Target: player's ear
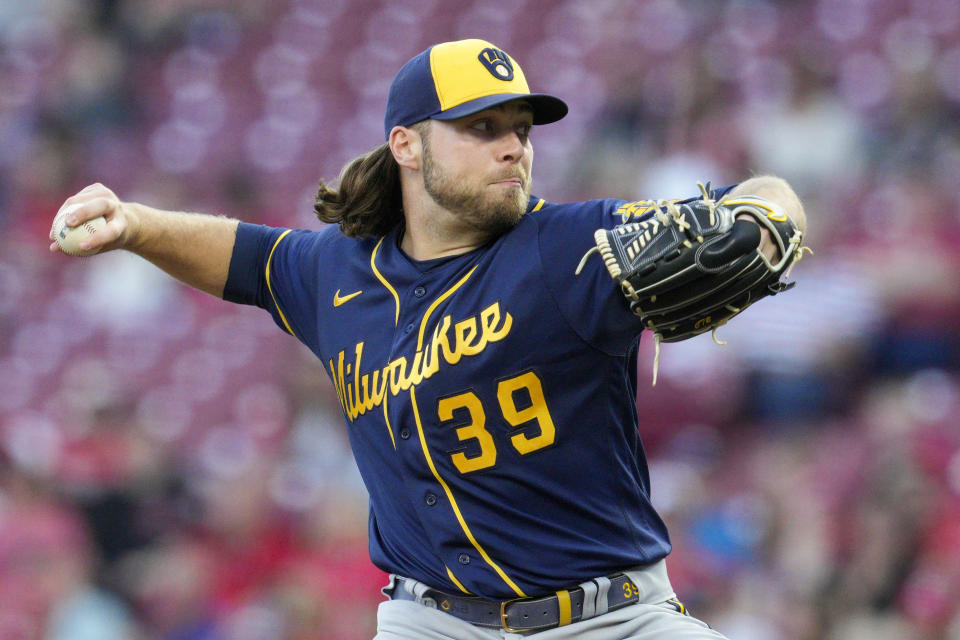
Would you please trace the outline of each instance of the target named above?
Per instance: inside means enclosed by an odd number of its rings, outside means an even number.
[[[388,143],[395,160],[399,166],[413,170],[419,170],[422,151],[422,140],[420,135],[415,129],[402,126],[394,126],[390,133]]]

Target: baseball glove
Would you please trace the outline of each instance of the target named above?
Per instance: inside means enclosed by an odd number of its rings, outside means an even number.
[[[790,289],[795,283],[785,281],[792,267],[809,248],[802,246],[803,232],[778,205],[758,197],[748,196],[715,200],[710,197],[709,186],[700,184],[702,199],[681,203],[666,201],[650,203],[653,214],[641,221],[622,224],[610,229],[598,229],[594,235],[595,246],[584,256],[575,272],[579,274],[590,255],[599,252],[610,275],[620,286],[632,310],[654,334],[656,346],[654,377],[655,385],[660,343],[681,341],[708,331],[714,331],[714,340],[721,344],[715,330],[759,299]],[[767,228],[778,250],[777,262],[772,262],[760,251],[761,227]],[[755,222],[737,218],[745,213]]]

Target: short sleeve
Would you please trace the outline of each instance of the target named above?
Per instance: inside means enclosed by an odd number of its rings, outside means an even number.
[[[227,281],[224,292],[224,300],[257,306],[270,312],[276,324],[308,345],[315,345],[317,332],[315,318],[318,267],[314,263],[321,253],[318,249],[322,234],[306,230],[293,230],[241,223],[238,228]]]

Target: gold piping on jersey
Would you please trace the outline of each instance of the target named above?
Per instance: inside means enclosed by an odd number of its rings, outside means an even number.
[[[444,567],[448,575],[448,576],[455,585],[462,591],[466,594],[472,595],[462,584],[456,577],[448,567],[445,564]]]
[[[531,210],[531,212],[539,210],[546,202],[542,197],[538,202]]]
[[[384,397],[383,404],[383,411],[385,423],[394,449],[396,450],[397,448],[394,435],[390,423],[388,415],[387,406],[387,399],[388,398]]]
[[[429,452],[415,396],[415,389],[411,387],[410,392],[411,404],[424,457],[434,477],[443,489],[448,499],[461,528],[472,545],[484,560],[519,597],[527,597],[525,593],[516,585],[494,561],[476,539],[472,533],[464,518],[448,485],[439,474]]]
[[[288,229],[279,236],[272,247],[268,257],[265,269],[265,278],[268,289],[274,304],[286,330],[292,335],[295,335],[288,322],[284,314],[280,308],[273,293],[270,277],[270,267],[273,255],[280,242],[292,230]]]
[[[422,350],[423,341],[423,337],[428,318],[439,304],[448,297],[456,290],[466,282],[478,266],[475,265],[469,272],[454,285],[435,300],[427,309],[421,322],[418,336],[417,347],[417,351]]]
[[[381,238],[380,240],[374,248],[371,255],[370,264],[373,272],[378,279],[388,290],[394,297],[396,307],[395,312],[395,326],[397,326],[399,321],[400,303],[398,295],[396,291],[379,271],[376,266],[375,261],[376,256],[384,238]]]

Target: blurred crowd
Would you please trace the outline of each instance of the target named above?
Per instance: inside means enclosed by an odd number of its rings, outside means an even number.
[[[259,310],[235,307],[179,285],[145,262],[124,253],[75,260],[46,252],[49,224],[62,200],[93,181],[102,181],[124,198],[167,208],[226,214],[251,222],[318,228],[310,207],[318,177],[335,178],[343,163],[381,142],[386,87],[401,63],[433,42],[468,37],[488,38],[519,59],[532,86],[565,97],[572,112],[563,122],[534,131],[536,193],[554,202],[595,197],[654,198],[694,196],[698,179],[728,184],[756,172],[781,174],[795,186],[807,209],[814,252],[795,269],[796,289],[754,307],[719,332],[720,347],[707,336],[664,346],[659,383],[651,388],[652,345],[640,345],[640,428],[651,462],[654,501],[669,523],[675,548],[668,562],[675,588],[692,611],[734,640],[960,640],[960,387],[960,4],[953,0],[516,0],[499,4],[446,0],[49,0],[0,4],[0,546],[0,640],[362,640],[374,636],[376,604],[386,577],[366,558],[367,497],[351,459],[335,395],[318,362]]]

